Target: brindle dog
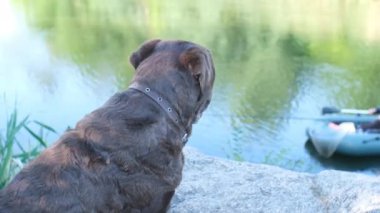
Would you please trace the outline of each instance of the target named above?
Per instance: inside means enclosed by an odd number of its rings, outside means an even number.
[[[182,150],[194,124],[210,102],[215,75],[215,71],[210,52],[205,48],[187,41],[169,41],[153,40],[145,43],[129,58],[136,72],[129,89],[113,96],[103,106],[89,114],[77,123],[76,127],[64,133],[58,141],[25,167],[0,194],[0,212],[136,212],[166,212],[172,197],[181,180],[184,161]]]

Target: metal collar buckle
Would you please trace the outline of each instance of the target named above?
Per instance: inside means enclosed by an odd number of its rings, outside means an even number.
[[[189,134],[185,133],[182,139],[183,146],[184,145],[187,143],[188,139],[188,135]]]

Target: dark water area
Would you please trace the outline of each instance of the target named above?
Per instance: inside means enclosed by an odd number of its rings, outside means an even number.
[[[305,129],[312,124],[323,106],[366,109],[380,104],[380,1],[338,1],[334,0],[312,1],[300,1],[226,0],[194,1],[114,0],[105,2],[98,0],[87,1],[33,0],[2,0],[0,6],[0,128],[4,128],[6,117],[16,104],[20,113],[30,115],[62,132],[69,126],[73,126],[83,116],[103,104],[113,93],[127,88],[134,72],[128,60],[129,56],[143,41],[154,38],[190,40],[208,47],[213,53],[217,76],[212,103],[200,121],[195,126],[188,144],[207,154],[235,160],[275,165],[292,170],[313,173],[328,169],[334,169],[375,174],[380,174],[380,157],[356,158],[336,155],[329,159],[320,158],[310,143],[306,143]],[[52,142],[56,139],[56,135],[50,137]]]

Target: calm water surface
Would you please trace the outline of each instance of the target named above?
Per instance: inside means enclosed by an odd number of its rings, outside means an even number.
[[[75,124],[80,118],[105,102],[113,93],[127,88],[133,73],[128,57],[143,41],[154,38],[190,40],[202,44],[212,50],[217,71],[217,77],[212,103],[200,121],[195,127],[189,145],[195,147],[208,154],[237,160],[276,165],[288,169],[313,173],[327,169],[349,170],[373,174],[380,174],[380,158],[353,158],[336,156],[331,159],[321,159],[306,141],[305,128],[311,124],[323,106],[335,106],[343,108],[367,108],[380,105],[380,1],[338,1],[332,0],[312,1],[216,0],[205,1],[201,0],[186,1],[122,0],[103,1],[17,0],[0,0],[0,121],[0,128],[4,128],[6,116],[16,105],[20,113],[49,124],[60,132]],[[50,135],[50,140],[54,141],[57,135]]]

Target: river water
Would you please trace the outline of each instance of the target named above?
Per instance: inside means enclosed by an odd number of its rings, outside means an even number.
[[[312,124],[323,106],[335,106],[341,108],[367,108],[380,105],[380,1],[327,0],[317,1],[212,0],[175,1],[133,0],[92,1],[58,0],[0,0],[0,118],[2,122],[0,127],[4,128],[6,115],[16,106],[21,114],[43,122],[62,132],[69,126],[73,126],[81,117],[100,106],[114,93],[127,88],[133,74],[132,66],[128,62],[129,56],[143,41],[154,38],[190,40],[208,47],[213,53],[217,75],[212,103],[202,118],[195,126],[188,145],[195,147],[207,154],[236,160],[275,165],[292,170],[315,173],[327,169],[335,169],[376,174],[380,172],[380,158],[357,158],[338,156],[328,159],[321,159],[306,140],[305,129]],[[54,141],[58,135],[50,135],[49,140]]]

